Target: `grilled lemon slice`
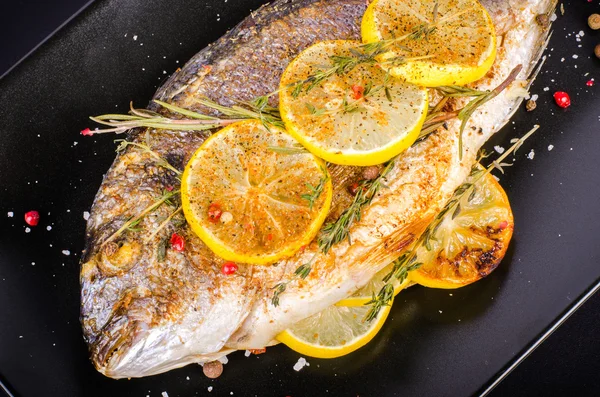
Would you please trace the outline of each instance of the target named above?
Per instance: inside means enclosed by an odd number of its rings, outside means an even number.
[[[427,287],[440,288],[458,288],[474,282],[490,274],[497,266],[506,253],[514,227],[514,219],[506,193],[494,178],[489,174],[475,182],[475,190],[473,194],[465,194],[460,201],[460,213],[447,213],[431,242],[431,250],[422,247],[417,250],[418,262],[424,263],[420,268],[409,273],[408,279]]]
[[[370,322],[363,321],[371,306],[343,307],[334,305],[312,316],[302,320],[289,329],[279,334],[276,339],[289,347],[293,350],[305,355],[318,358],[335,358],[351,353],[371,341],[383,325],[389,313],[392,304],[382,307],[376,318]]]
[[[337,306],[361,306],[365,305],[372,300],[373,295],[377,295],[383,286],[386,284],[382,279],[393,269],[393,264],[390,264],[379,272],[363,287],[352,295],[336,303]],[[402,282],[395,278],[390,279],[394,286],[394,295],[395,297],[400,291],[415,283],[407,279]]]
[[[230,125],[211,136],[193,155],[186,167],[182,177],[181,197],[185,216],[192,229],[216,255],[224,259],[240,263],[267,264],[292,255],[315,237],[329,210],[332,197],[332,186],[325,164],[310,153],[285,154],[273,148],[287,148],[297,146],[297,142],[283,130],[274,127],[266,128],[258,121],[245,121]]]
[[[493,22],[484,7],[476,0],[376,0],[371,3],[363,17],[361,28],[363,42],[368,43],[381,42],[387,51],[380,58],[382,67],[388,69],[391,74],[412,83],[429,87],[445,85],[462,85],[481,79],[492,66],[496,53],[496,37]],[[403,61],[407,56],[411,59]]]
[[[373,63],[361,63],[340,73],[333,73],[320,80],[314,77],[325,74],[338,63],[357,58],[354,52],[360,45],[359,41],[322,41],[303,51],[288,66],[282,76],[280,86],[280,113],[288,131],[309,150],[317,156],[336,164],[365,166],[383,163],[409,147],[417,138],[426,115],[428,104],[428,95],[425,89],[392,78]]]

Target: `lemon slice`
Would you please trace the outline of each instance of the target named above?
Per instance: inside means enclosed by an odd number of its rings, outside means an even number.
[[[393,75],[415,84],[431,87],[446,85],[462,85],[481,79],[492,66],[496,53],[496,36],[492,20],[483,6],[476,0],[375,0],[369,6],[363,18],[361,28],[363,42],[368,43],[379,42],[385,40],[387,52],[380,57],[381,65]],[[408,59],[404,63],[400,61],[403,57]]]
[[[382,287],[386,284],[383,279],[393,269],[393,264],[390,264],[380,271],[364,286],[352,295],[336,303],[337,306],[361,306],[365,305],[372,300],[373,295],[377,295],[380,291]],[[394,295],[395,297],[400,291],[415,283],[406,278],[402,283],[397,278],[393,277],[390,281],[394,286]]]
[[[425,89],[391,78],[374,63],[362,63],[343,73],[335,73],[311,87],[298,92],[299,82],[308,81],[315,75],[330,69],[337,57],[357,57],[351,52],[360,46],[359,41],[322,41],[306,49],[289,64],[282,76],[280,86],[280,113],[288,131],[309,150],[319,157],[336,164],[365,166],[383,163],[409,147],[417,138],[426,115],[428,103],[428,95]]]
[[[295,351],[308,356],[319,358],[335,358],[351,353],[371,341],[383,325],[389,313],[392,303],[388,306],[383,306],[376,318],[369,322],[363,321],[371,306],[348,307],[332,306],[320,312],[297,323],[291,328],[279,334],[276,339]]]
[[[503,189],[493,177],[488,174],[475,183],[475,194],[465,194],[460,201],[460,212],[453,218],[453,213],[446,214],[435,235],[435,239],[431,239],[431,251],[422,246],[417,250],[418,262],[424,263],[420,268],[409,273],[408,279],[427,287],[440,288],[458,288],[474,282],[490,274],[497,266],[506,253],[514,227],[514,220],[508,199]]]
[[[211,136],[192,156],[183,173],[181,190],[182,204],[185,216],[192,229],[216,255],[226,260],[243,263],[268,264],[292,255],[315,237],[329,210],[332,197],[332,186],[325,164],[310,153],[286,154],[272,149],[276,147],[287,148],[297,146],[297,142],[283,130],[274,127],[266,128],[258,121],[245,121],[230,125]]]

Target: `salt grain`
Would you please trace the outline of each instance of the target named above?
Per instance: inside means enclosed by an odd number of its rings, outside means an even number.
[[[572,57],[574,59],[578,59],[578,55],[577,54],[573,54]]]
[[[548,147],[548,151],[552,151],[554,147],[554,145],[550,144]]]
[[[30,233],[31,229],[28,227],[25,228],[25,233]]]
[[[295,371],[299,371],[305,366],[309,366],[311,365],[307,362],[305,358],[301,357],[300,357],[298,361],[293,367],[293,368]]]
[[[223,357],[216,359],[219,361],[223,364],[227,364],[228,363],[228,359],[227,356],[223,356]]]
[[[251,354],[252,353],[248,350],[246,350],[244,354],[246,356],[244,357],[249,357]]]
[[[14,213],[12,212],[8,212],[7,215],[8,217],[12,218],[14,215]]]
[[[213,388],[214,387],[210,386],[207,388],[208,392],[212,392]]]
[[[505,150],[505,148],[498,145],[494,146],[494,148],[497,153],[502,154]]]
[[[62,250],[62,254],[66,256],[69,256],[70,255],[70,251],[68,250]]]
[[[533,149],[531,149],[531,151],[527,154],[527,158],[531,160],[533,160],[535,155],[535,153]]]
[[[47,231],[51,231],[52,229],[52,227],[50,226],[48,226],[46,227]]]
[[[544,87],[543,90],[545,92],[549,91],[549,87]]]
[[[84,211],[83,214],[83,219],[87,221],[89,218],[90,217],[90,213],[88,211]]]
[[[133,38],[134,41],[137,41],[138,36],[136,35],[134,35]]]
[[[165,391],[164,391],[161,393],[162,397],[169,397],[167,392]]]
[[[539,97],[538,94],[534,94],[533,96],[532,94],[531,100],[533,101],[537,101]]]

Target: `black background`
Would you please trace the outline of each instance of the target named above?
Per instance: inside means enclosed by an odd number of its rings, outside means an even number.
[[[596,294],[546,341],[505,380],[492,392],[492,396],[572,395],[575,390],[575,395],[600,395],[600,294]],[[0,76],[82,7],[86,4],[88,0],[50,0],[42,1],[28,0],[12,1],[2,0],[0,15]],[[600,7],[596,7],[595,11],[600,11]]]

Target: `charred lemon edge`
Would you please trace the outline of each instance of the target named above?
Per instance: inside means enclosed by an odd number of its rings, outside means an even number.
[[[324,204],[318,215],[312,222],[300,241],[283,247],[275,253],[267,255],[247,255],[238,253],[231,249],[203,226],[192,210],[189,195],[189,179],[192,166],[198,153],[222,134],[236,128],[242,124],[257,124],[262,126],[262,122],[255,120],[248,120],[230,124],[212,135],[194,152],[187,164],[181,177],[181,198],[184,215],[192,230],[208,247],[213,253],[224,260],[247,264],[262,265],[268,265],[291,256],[300,250],[302,246],[308,245],[317,235],[329,212],[333,195],[333,189],[330,177],[326,183],[321,195],[325,195]],[[326,165],[320,158],[312,157],[315,164],[329,174]],[[283,132],[287,133],[285,129],[269,126]]]
[[[483,276],[475,279],[471,279],[467,282],[462,282],[450,281],[437,278],[431,277],[420,268],[413,271],[408,274],[408,280],[428,288],[449,289],[457,289],[469,285],[482,279]],[[496,189],[501,195],[501,201],[507,209],[509,214],[508,225],[503,231],[501,241],[503,242],[502,255],[500,255],[495,269],[503,259],[510,244],[514,230],[514,215],[507,194],[498,181],[489,173],[486,177],[490,183],[492,183]]]
[[[392,76],[403,79],[407,82],[428,87],[434,87],[446,85],[463,85],[474,82],[484,77],[488,72],[494,63],[497,52],[497,40],[494,23],[486,9],[477,1],[480,10],[485,16],[487,21],[487,25],[491,27],[491,44],[488,48],[488,53],[486,58],[478,66],[472,67],[457,64],[435,65],[422,61],[411,61],[396,67],[390,68],[389,72]],[[361,22],[361,36],[364,43],[370,43],[382,40],[375,19],[375,10],[380,0],[374,0],[367,8]]]
[[[382,307],[373,326],[364,334],[355,338],[352,343],[336,347],[331,347],[319,346],[305,341],[297,337],[288,329],[277,335],[275,339],[289,347],[291,349],[299,353],[310,357],[327,359],[340,357],[351,353],[366,345],[378,334],[385,322],[391,310],[393,299],[388,305]],[[357,321],[362,321],[362,319],[357,319]]]
[[[287,131],[307,149],[316,156],[334,164],[354,166],[368,166],[382,164],[409,148],[415,142],[419,135],[423,124],[426,118],[429,104],[429,96],[427,90],[422,87],[424,92],[424,100],[423,111],[412,130],[408,131],[403,137],[398,139],[379,149],[363,152],[346,153],[331,149],[329,150],[321,145],[317,144],[317,140],[306,137],[301,131],[295,118],[290,116],[287,104],[291,102],[289,91],[287,84],[284,84],[284,78],[290,71],[294,65],[294,61],[315,46],[340,43],[353,42],[360,46],[360,41],[350,40],[327,40],[318,42],[300,52],[287,66],[282,74],[279,87],[280,113],[281,118],[285,125]]]

